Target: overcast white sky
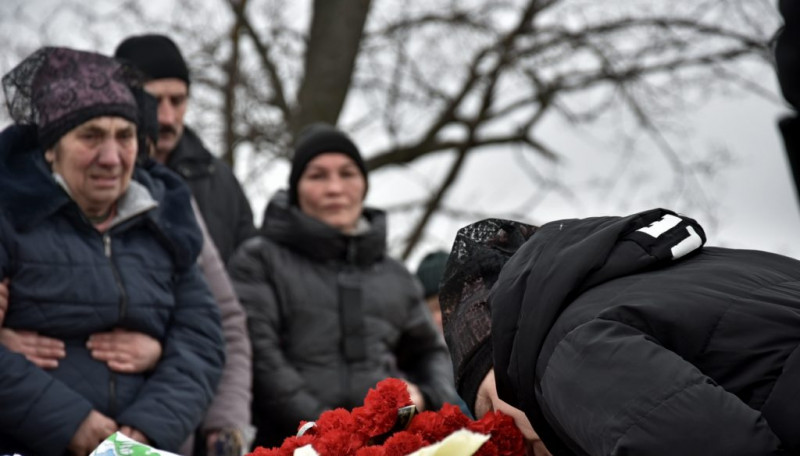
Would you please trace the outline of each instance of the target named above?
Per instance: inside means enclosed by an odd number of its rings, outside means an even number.
[[[724,147],[729,149],[734,161],[726,165],[715,181],[704,186],[708,197],[713,203],[718,225],[714,227],[706,225],[709,243],[734,247],[764,249],[800,258],[800,206],[797,200],[777,123],[778,119],[790,111],[784,106],[754,95],[739,94],[734,97],[718,96],[696,112],[688,111],[683,119],[691,127],[692,141],[696,148]],[[766,67],[762,80],[777,96],[778,90],[774,74]],[[568,209],[566,216],[600,215],[591,213],[593,208]],[[686,214],[697,217],[703,223],[703,214]],[[552,207],[551,211],[560,212],[558,208]]]
[[[786,108],[751,97],[740,100],[717,100],[695,116],[697,124],[711,136],[725,140],[728,146],[737,152],[740,161],[731,169],[726,188],[717,195],[722,214],[727,214],[731,219],[722,219],[717,233],[711,233],[712,239],[730,246],[765,249],[800,258],[800,211],[782,142],[776,123],[777,119],[788,112]]]

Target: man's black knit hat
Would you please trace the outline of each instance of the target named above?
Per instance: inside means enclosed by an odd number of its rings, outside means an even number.
[[[298,205],[297,185],[303,172],[310,161],[320,154],[331,152],[341,153],[352,159],[356,164],[367,182],[367,173],[366,166],[358,148],[344,132],[326,123],[315,123],[306,127],[299,133],[295,144],[289,181],[289,194],[290,204]]]
[[[128,37],[119,44],[115,52],[115,57],[128,62],[139,69],[150,79],[158,79],[175,78],[183,80],[188,86],[190,82],[188,67],[177,45],[167,36],[155,34],[147,34]]]

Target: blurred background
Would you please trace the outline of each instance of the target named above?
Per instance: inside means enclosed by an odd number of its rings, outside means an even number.
[[[694,217],[706,228],[710,244],[762,249],[800,258],[800,212],[776,121],[788,111],[778,90],[769,42],[781,23],[774,0],[412,0],[63,0],[4,0],[0,5],[0,69],[4,74],[40,45],[60,45],[110,54],[126,35],[149,32],[166,33],[179,44],[191,68],[192,86],[187,121],[212,150],[232,165],[247,191],[258,224],[269,196],[287,184],[291,137],[304,125],[317,119],[336,124],[350,133],[369,162],[370,188],[367,203],[390,212],[390,252],[413,268],[430,249],[449,248],[459,227],[487,217],[509,218],[536,224],[566,218],[624,214],[660,206]],[[11,123],[3,109],[0,127]]]

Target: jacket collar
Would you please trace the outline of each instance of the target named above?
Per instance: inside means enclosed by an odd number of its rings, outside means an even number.
[[[108,230],[127,221],[156,207],[158,204],[152,197],[146,187],[131,179],[128,189],[117,201],[116,212]],[[57,184],[71,197],[70,191],[62,176],[54,173],[53,177]]]
[[[190,190],[181,177],[166,167],[152,160],[148,160],[144,165],[135,167],[133,179],[147,190],[157,205],[145,215],[157,232],[172,251],[177,265],[179,269],[187,268],[195,263],[203,244],[204,240],[192,207]],[[147,204],[147,200],[140,200],[137,205],[140,209]]]
[[[280,191],[272,199],[266,209],[262,231],[263,235],[293,250],[318,261],[339,261],[364,266],[374,263],[385,256],[386,246],[386,217],[384,211],[364,207],[363,216],[369,227],[355,235],[347,235],[305,214],[297,207],[289,203],[288,194],[284,191]]]
[[[216,164],[213,155],[208,151],[194,131],[185,125],[183,134],[175,148],[170,154],[167,160],[166,165],[186,179],[192,179],[205,176],[212,174],[216,171]]]
[[[134,180],[132,180],[125,194],[120,197],[117,206],[117,212],[109,228],[110,229],[127,221],[132,219],[157,207],[158,203],[152,197],[149,191],[141,184]]]
[[[56,182],[52,176],[38,144],[36,126],[11,125],[0,134],[0,180],[3,184],[3,190],[0,194],[0,208],[12,224],[18,228],[31,227],[73,201]]]

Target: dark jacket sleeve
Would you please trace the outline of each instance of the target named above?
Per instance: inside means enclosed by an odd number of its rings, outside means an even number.
[[[406,374],[411,382],[418,386],[425,398],[427,409],[438,409],[445,403],[458,404],[458,399],[455,390],[452,366],[443,337],[436,328],[428,309],[422,297],[422,291],[420,285],[411,279],[410,283],[414,290],[409,317],[403,330],[397,352],[398,367]]]
[[[796,193],[800,199],[800,119],[797,114],[797,110],[800,109],[800,2],[793,0],[779,0],[779,8],[784,20],[784,25],[778,33],[775,48],[775,58],[778,81],[784,97],[791,105],[794,111],[779,121],[779,127],[784,140],[785,149],[795,185]]]
[[[22,355],[10,352],[0,345],[0,404],[0,427],[4,433],[23,443],[36,454],[60,454],[68,444],[82,422],[89,414],[92,409],[91,404],[80,395],[25,359]]]
[[[631,454],[664,455],[689,454],[762,455],[775,454],[780,443],[761,414],[721,387],[684,359],[662,346],[653,338],[630,324],[613,319],[596,318],[569,332],[557,345],[542,377],[537,397],[547,420],[568,435],[589,455],[626,455]]]
[[[24,356],[9,351],[0,344],[0,415],[0,428],[3,433],[23,443],[36,454],[60,454],[68,444],[82,422],[89,414],[92,409],[91,404],[79,394],[27,360]],[[1,240],[9,238],[7,225],[4,217],[0,213],[0,280],[4,279],[9,272],[10,259],[6,247]]]
[[[245,313],[234,291],[226,270],[209,234],[198,208],[192,199],[193,208],[204,238],[202,250],[198,259],[198,264],[221,313],[222,329],[225,340],[226,362],[218,388],[201,426],[201,430],[205,432],[223,429],[237,429],[243,432],[250,424],[250,410],[252,393],[251,347],[247,330]]]
[[[245,243],[236,253],[229,264],[229,272],[238,296],[246,312],[253,354],[253,403],[264,415],[274,417],[274,423],[298,423],[302,420],[314,419],[325,409],[322,403],[309,392],[302,377],[286,358],[281,348],[281,318],[280,305],[271,277],[269,260],[260,251],[264,242],[262,238],[255,238]],[[297,429],[285,429],[277,432],[287,435],[294,433]]]
[[[219,312],[197,267],[193,265],[188,271],[178,274],[174,287],[175,301],[171,324],[164,342],[164,351],[161,359],[134,402],[118,416],[118,424],[131,426],[143,432],[155,447],[174,452],[200,422],[212,398],[220,378],[225,359]]]
[[[236,227],[234,247],[237,248],[245,241],[255,236],[257,233],[253,220],[253,213],[249,202],[239,182],[233,176],[234,182],[232,183],[239,208],[238,212],[239,216]],[[232,251],[228,256],[230,257],[233,253]]]
[[[775,56],[778,80],[785,99],[796,109],[800,109],[800,4],[793,0],[779,0],[778,4],[785,23],[777,36],[775,47]]]
[[[257,231],[254,225],[252,211],[248,200],[239,182],[231,169],[218,158],[215,162],[218,168],[214,179],[200,189],[201,181],[196,184],[197,190],[193,189],[199,208],[205,216],[205,222],[223,263],[227,264],[238,247],[246,240],[256,235]],[[216,189],[213,184],[219,185]]]

